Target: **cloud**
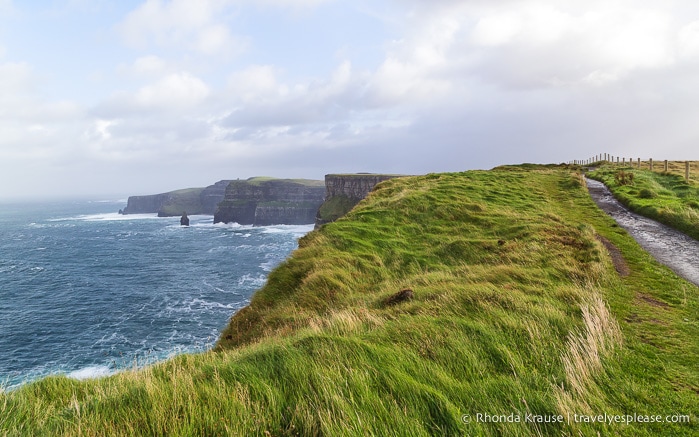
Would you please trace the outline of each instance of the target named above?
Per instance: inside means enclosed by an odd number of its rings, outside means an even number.
[[[400,29],[404,37],[397,46],[399,50],[391,49],[383,68],[385,77],[377,88],[394,97],[413,93],[431,95],[453,91],[459,77],[475,77],[498,86],[516,89],[545,88],[559,86],[597,86],[621,80],[639,70],[671,67],[676,61],[677,15],[673,7],[651,2],[630,2],[622,0],[577,2],[572,0],[544,3],[539,1],[522,0],[493,2],[477,1],[414,1]],[[692,53],[693,27],[687,26],[679,38],[683,41],[685,54]],[[420,57],[419,52],[432,55]]]
[[[161,57],[154,55],[146,55],[138,58],[129,65],[122,64],[118,66],[117,70],[122,74],[137,77],[155,77],[160,76],[170,71],[172,68],[166,60]]]
[[[20,62],[9,62],[0,64],[0,120],[5,121],[34,123],[35,128],[40,123],[53,123],[67,120],[78,115],[81,111],[77,104],[69,101],[47,101],[41,98],[37,86],[39,79],[29,64]]]
[[[678,31],[677,40],[679,56],[686,59],[694,59],[699,58],[699,20],[690,23],[684,26]]]
[[[96,118],[108,120],[115,119],[165,116],[175,113],[192,113],[203,109],[202,105],[211,94],[211,89],[203,80],[185,71],[167,74],[147,84],[132,92],[124,91],[118,91],[94,107],[91,112]]]
[[[363,109],[364,80],[362,74],[353,72],[351,64],[347,60],[338,66],[327,79],[312,78],[294,83],[283,83],[278,79],[279,71],[271,66],[253,66],[232,74],[228,80],[227,99],[236,108],[222,121],[224,126],[237,128],[242,127],[289,126],[327,122],[346,118],[354,109]]]
[[[117,29],[125,41],[131,46],[145,48],[152,46],[175,48],[183,48],[206,55],[237,55],[246,49],[248,42],[246,38],[234,36],[224,24],[227,9],[232,2],[224,0],[199,0],[195,2],[184,0],[149,0],[128,14],[124,20],[117,25]]]
[[[167,75],[153,84],[142,87],[136,94],[134,100],[137,105],[150,108],[156,107],[161,109],[178,108],[185,108],[199,104],[203,100],[210,94],[209,87],[201,80],[186,72],[181,72]]]

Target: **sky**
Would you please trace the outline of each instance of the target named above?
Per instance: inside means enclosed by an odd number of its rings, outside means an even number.
[[[560,163],[604,153],[625,157],[682,160],[699,158],[699,2],[689,0],[393,0],[0,0],[0,199],[136,195],[209,185],[219,180],[263,176],[323,179],[324,174],[342,172],[380,172],[410,174],[478,169],[525,162]]]

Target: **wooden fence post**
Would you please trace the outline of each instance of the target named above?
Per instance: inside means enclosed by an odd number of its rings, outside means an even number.
[[[649,165],[650,171],[653,171],[653,160],[651,157],[649,160],[650,164]]]
[[[689,182],[690,164],[690,162],[688,161],[686,161],[685,166],[685,176],[686,182]]]
[[[641,159],[639,156],[638,160],[638,164],[637,166],[640,171],[641,167]]]
[[[668,160],[664,160],[664,172],[668,173]]]

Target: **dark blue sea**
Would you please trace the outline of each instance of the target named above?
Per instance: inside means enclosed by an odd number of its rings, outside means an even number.
[[[8,390],[46,375],[62,374],[79,379],[109,375],[122,369],[154,362],[180,353],[204,351],[212,347],[231,315],[247,304],[252,293],[264,284],[268,272],[287,257],[297,246],[297,239],[311,230],[313,225],[260,227],[214,224],[212,216],[190,216],[191,227],[180,227],[178,218],[159,218],[153,215],[119,215],[115,212],[125,206],[125,201],[75,201],[37,204],[0,204],[0,389]]]

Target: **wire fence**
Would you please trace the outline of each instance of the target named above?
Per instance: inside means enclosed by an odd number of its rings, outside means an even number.
[[[683,174],[687,183],[691,179],[695,181],[699,181],[699,161],[682,161],[660,160],[655,160],[651,158],[647,160],[643,160],[640,158],[629,158],[611,155],[611,154],[604,153],[582,160],[574,160],[569,162],[569,164],[586,166],[606,164],[617,165],[621,167],[643,169],[653,171],[677,174]]]

